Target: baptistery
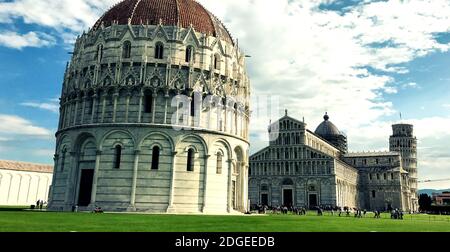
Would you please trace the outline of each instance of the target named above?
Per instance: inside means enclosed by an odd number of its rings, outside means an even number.
[[[48,209],[58,211],[89,211],[98,206],[107,211],[129,211],[187,213],[221,213],[246,212],[248,208],[247,194],[249,139],[248,131],[250,107],[250,84],[245,67],[245,55],[220,20],[195,0],[125,0],[112,7],[89,30],[78,37],[75,43],[72,58],[66,69],[60,101],[60,119],[56,134],[55,165]]]

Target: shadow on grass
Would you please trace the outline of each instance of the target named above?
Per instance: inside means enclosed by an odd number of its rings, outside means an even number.
[[[0,212],[1,212],[10,211],[8,212],[20,211],[31,210],[30,206],[0,206]],[[37,210],[36,208],[35,210]]]

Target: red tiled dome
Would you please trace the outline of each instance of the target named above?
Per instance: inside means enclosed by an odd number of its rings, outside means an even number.
[[[106,27],[110,26],[114,22],[123,25],[128,24],[130,19],[132,25],[138,25],[142,24],[157,25],[161,21],[163,25],[177,25],[184,28],[188,28],[192,24],[195,31],[221,38],[228,42],[233,43],[231,36],[221,22],[201,5],[193,0],[124,0],[113,7],[102,16],[94,25],[93,30],[97,30],[102,24]]]

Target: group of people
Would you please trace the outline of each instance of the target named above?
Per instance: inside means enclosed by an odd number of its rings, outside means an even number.
[[[315,207],[310,207],[309,210],[317,211],[317,216],[323,216],[325,211],[329,212],[332,217],[336,213],[339,217],[344,216],[348,217],[353,216],[356,218],[364,218],[367,214],[367,210],[358,208],[342,207],[324,206],[320,205]],[[257,211],[257,213],[262,214],[270,213],[275,214],[288,214],[290,213],[296,215],[306,215],[307,211],[307,207],[285,206],[275,206],[275,207],[264,205],[258,204],[260,205],[253,205],[252,209]],[[391,210],[391,219],[403,219],[403,211],[397,209]],[[381,210],[373,210],[374,218],[381,218]]]
[[[391,211],[391,219],[403,219],[403,211],[402,211],[398,209],[395,209]]]
[[[381,213],[379,210],[375,210],[374,213],[374,218],[375,218],[379,219],[381,216],[380,217]]]
[[[96,206],[93,211],[93,213],[103,213],[103,209],[101,207],[97,206]]]
[[[275,207],[264,205],[259,205],[255,206],[256,209],[259,214],[265,214],[269,211],[274,214],[286,214],[290,213],[298,215],[306,215],[306,211],[307,211],[305,207],[282,206],[277,206]]]
[[[48,203],[47,202],[43,200],[39,199],[36,201],[36,203],[35,208],[38,209],[42,210],[44,205]]]
[[[366,216],[367,212],[367,210],[366,209],[354,208],[353,209],[346,207],[343,208],[339,207],[338,214],[339,217],[341,217],[344,212],[346,216],[349,217],[351,212],[354,213],[354,217],[357,218],[362,218]]]

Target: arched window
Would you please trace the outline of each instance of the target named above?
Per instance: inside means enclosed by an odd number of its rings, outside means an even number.
[[[159,168],[159,162],[160,152],[160,148],[158,146],[154,146],[153,148],[152,155],[152,164],[151,169],[154,170],[158,170]]]
[[[97,46],[96,56],[95,58],[99,63],[102,60],[103,56],[103,44],[102,46],[101,44]]]
[[[376,193],[374,189],[372,192],[372,197],[375,198],[376,197]]]
[[[123,45],[122,54],[122,58],[123,58],[127,59],[131,57],[131,42],[129,41],[125,41]]]
[[[217,155],[216,173],[218,174],[222,174],[222,166],[223,156],[221,152],[218,152]]]
[[[153,98],[152,94],[147,94],[145,95],[144,108],[144,113],[152,113],[153,107]]]
[[[121,164],[122,147],[123,146],[117,145],[115,147],[115,153],[114,164],[114,168],[119,169]]]
[[[189,62],[193,62],[194,60],[194,50],[192,46],[188,46],[186,49],[185,61],[189,63]]]
[[[155,50],[155,58],[158,59],[163,59],[164,55],[163,56],[164,52],[164,46],[161,42],[157,42],[159,43],[156,43]]]
[[[194,149],[190,148],[188,151],[187,162],[187,171],[194,171],[194,155],[195,153]]]

